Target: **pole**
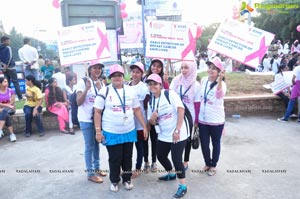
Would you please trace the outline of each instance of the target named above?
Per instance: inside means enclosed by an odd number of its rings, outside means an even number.
[[[247,21],[249,26],[251,25],[251,12],[248,12],[248,17]],[[248,5],[251,6],[251,0],[248,0]]]
[[[145,41],[146,43],[145,30],[145,21],[144,23],[145,19],[144,19],[145,17],[144,12],[144,8],[145,0],[141,0],[142,6],[141,4],[142,8],[142,28],[143,38],[142,36],[143,40],[142,38],[143,42],[142,40],[143,45],[143,49],[144,57],[146,57],[146,45]]]

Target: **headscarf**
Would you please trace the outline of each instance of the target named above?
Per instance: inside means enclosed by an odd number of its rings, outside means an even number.
[[[189,69],[188,73],[185,75],[182,74],[182,73],[176,76],[173,80],[174,87],[176,88],[181,85],[186,89],[196,81],[197,75],[197,67],[196,62],[192,61],[184,61],[181,63],[186,63]]]

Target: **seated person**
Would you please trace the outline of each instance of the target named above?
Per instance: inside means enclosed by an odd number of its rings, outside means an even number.
[[[69,117],[67,108],[69,103],[65,102],[63,92],[61,88],[57,85],[57,80],[54,78],[50,78],[48,81],[48,86],[45,91],[45,98],[46,104],[48,111],[57,115],[59,126],[60,132],[63,133],[67,134],[70,132],[65,129],[66,124],[64,123],[69,122]]]
[[[9,136],[11,142],[15,142],[16,141],[16,137],[14,133],[13,134],[13,129],[11,121],[10,114],[13,114],[15,111],[14,100],[15,102],[15,94],[13,90],[9,88],[8,87],[8,82],[7,78],[3,77],[0,77],[0,139],[3,135],[4,137],[3,128],[5,124],[10,134],[10,138]]]
[[[25,98],[26,96],[26,101],[24,105],[23,110],[25,114],[25,118],[26,126],[25,135],[26,137],[30,137],[32,133],[32,127],[31,122],[32,124],[32,119],[34,119],[37,126],[39,132],[39,136],[44,136],[44,130],[41,116],[42,110],[43,96],[41,90],[41,85],[39,81],[35,79],[34,75],[29,75],[25,77],[26,83],[26,91]]]

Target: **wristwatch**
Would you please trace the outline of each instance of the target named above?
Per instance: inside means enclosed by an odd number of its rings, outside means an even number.
[[[173,131],[177,134],[179,134],[180,131],[177,129],[176,129]]]

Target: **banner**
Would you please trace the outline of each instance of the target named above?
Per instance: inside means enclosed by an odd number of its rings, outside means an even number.
[[[207,49],[210,49],[233,59],[244,64],[253,68],[257,68],[263,57],[267,53],[268,47],[271,43],[274,37],[274,34],[265,31],[248,25],[244,23],[237,21],[229,20],[225,20],[225,22],[220,25],[209,44]]]
[[[165,21],[150,21],[148,24],[147,36],[146,51],[146,57],[155,58],[162,58],[176,60],[181,60],[194,61],[195,59],[194,52],[196,48],[196,39],[197,25],[192,23],[175,22]]]
[[[72,26],[65,27],[58,31],[58,44],[60,59],[62,65],[66,65],[100,59],[110,57],[110,52],[105,23],[103,22],[92,22],[92,23],[76,25]]]
[[[283,75],[279,75],[279,74],[275,76],[275,81],[270,84],[271,89],[274,94],[278,94],[279,93],[285,89],[291,86],[291,80],[288,80],[290,75],[290,73],[286,72],[287,73],[283,72]],[[292,72],[291,70],[290,72]]]

